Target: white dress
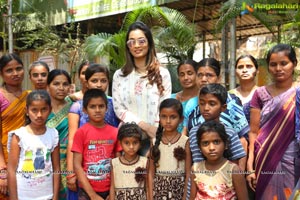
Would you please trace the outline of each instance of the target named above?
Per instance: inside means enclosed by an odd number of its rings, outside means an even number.
[[[20,155],[16,174],[18,199],[21,200],[44,200],[53,198],[53,173],[51,155],[54,149],[58,144],[59,137],[56,129],[47,127],[46,132],[42,135],[35,135],[27,131],[26,127],[22,127],[18,129],[10,132],[9,131],[8,148],[9,150],[12,137],[15,134],[19,139]]]
[[[128,75],[123,78],[121,69],[117,70],[114,75],[113,79],[112,94],[114,106],[114,110],[117,116],[121,121],[126,122],[134,122],[138,124],[139,122],[143,121],[155,126],[158,126],[159,116],[159,111],[158,109],[161,102],[166,98],[170,98],[171,94],[171,80],[169,72],[166,68],[160,66],[159,70],[162,77],[162,84],[164,88],[163,94],[161,96],[156,83],[149,85],[147,78],[142,78],[144,75],[138,73],[134,70]]]

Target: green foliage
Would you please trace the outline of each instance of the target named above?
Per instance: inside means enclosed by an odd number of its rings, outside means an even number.
[[[150,27],[152,31],[157,50],[165,53],[170,61],[175,59],[177,62],[188,58],[192,58],[194,47],[195,49],[196,42],[194,38],[195,34],[195,27],[187,20],[185,16],[178,11],[168,8],[156,6],[147,6],[129,12],[125,17],[121,28],[119,32],[115,34],[101,33],[87,37],[85,44],[85,50],[91,59],[96,56],[108,56],[112,70],[122,67],[125,63],[125,39],[127,30],[131,24],[137,21],[142,21]]]
[[[105,33],[101,33],[87,37],[84,45],[84,49],[89,57],[89,59],[92,59],[97,56],[108,56],[109,58],[111,71],[112,70],[114,71],[125,64],[125,40],[126,32],[121,32],[119,33],[113,34]]]
[[[224,3],[223,4],[220,9],[220,16],[215,26],[215,33],[219,33],[224,26],[231,20],[234,18],[241,16],[242,6],[243,4],[252,5],[254,4],[252,3],[272,3],[269,1],[259,0],[255,1],[249,0],[229,0]],[[253,16],[261,23],[272,33],[274,34],[275,32],[274,26],[281,24],[284,17],[283,15],[269,14],[264,10],[260,10],[258,9],[251,13],[252,17]]]
[[[188,58],[192,58],[189,52],[193,50],[196,44],[195,37],[195,28],[187,19],[184,15],[179,12],[175,10],[163,7],[162,9],[165,14],[168,26],[162,27],[164,26],[158,26],[154,31],[156,38],[159,42],[157,42],[157,48],[166,53],[168,57],[173,58],[179,61],[184,60]]]
[[[80,26],[78,23],[76,27],[74,23],[64,26],[62,31],[58,32],[55,28],[45,24],[42,20],[38,20],[34,23],[35,29],[28,31],[20,30],[16,33],[17,35],[17,40],[19,45],[15,47],[20,50],[29,49],[34,49],[38,51],[43,55],[50,55],[57,56],[65,62],[69,63],[70,68],[71,76],[74,82],[76,71],[75,65],[76,67],[79,63],[86,58],[86,54],[83,50],[83,38],[80,37],[81,33]],[[74,31],[76,34],[75,38],[73,35]]]
[[[281,41],[279,42],[286,43],[287,43],[293,46],[294,47],[300,47],[300,39],[299,41],[300,35],[300,10],[296,11],[298,12],[293,13],[294,15],[292,16],[293,20],[289,23],[284,24],[281,29],[282,33]]]

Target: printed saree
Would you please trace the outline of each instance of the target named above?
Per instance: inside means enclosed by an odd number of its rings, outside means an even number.
[[[60,159],[61,177],[61,181],[59,199],[63,200],[67,198],[67,187],[66,172],[67,168],[66,163],[67,148],[68,140],[68,113],[73,102],[72,101],[68,96],[66,99],[67,103],[63,109],[62,109],[57,113],[56,113],[51,112],[50,116],[49,114],[48,120],[46,124],[47,126],[52,128],[56,128],[59,134],[60,152]]]
[[[291,88],[285,92],[273,98],[266,89],[266,87],[261,87],[256,91],[251,102],[251,107],[260,108],[261,112],[260,129],[254,145],[255,163],[255,167],[257,180],[256,191],[256,199],[287,199],[292,192],[299,178],[299,172],[300,168],[299,163],[299,144],[296,139],[295,126],[296,90],[295,88]]]

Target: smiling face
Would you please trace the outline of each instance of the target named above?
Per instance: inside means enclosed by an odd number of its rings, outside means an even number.
[[[290,79],[293,79],[293,74],[295,66],[295,65],[289,58],[285,53],[286,52],[282,51],[280,52],[271,54],[269,64],[268,66],[269,72],[273,78],[274,81],[277,82],[283,82]]]
[[[58,75],[52,80],[48,86],[48,91],[52,99],[55,99],[59,101],[64,101],[65,97],[69,94],[70,86],[70,84],[67,77],[65,75],[61,74],[59,75]]]
[[[192,65],[188,64],[184,64],[180,66],[178,70],[178,75],[179,81],[182,87],[182,88],[186,89],[195,87],[196,85],[196,73]]]
[[[130,52],[134,59],[137,59],[146,58],[147,54],[149,50],[149,47],[147,39],[143,31],[139,29],[135,29],[130,32],[128,36],[127,46]]]
[[[199,106],[201,114],[205,120],[206,121],[212,120],[219,121],[220,114],[226,109],[226,104],[224,105],[222,105],[220,101],[215,95],[211,94],[206,94],[204,95],[200,95],[199,98]]]
[[[87,81],[87,88],[92,89],[100,89],[105,92],[106,91],[108,87],[109,81],[106,74],[102,72],[96,72],[98,73],[94,73]]]
[[[250,58],[248,57],[244,57],[246,58],[241,58],[238,62],[236,66],[236,74],[238,78],[240,81],[247,80],[254,80],[257,72],[257,70],[254,64]]]
[[[12,61],[8,62],[6,66],[5,65],[1,71],[1,75],[5,84],[14,86],[18,86],[22,85],[22,82],[24,78],[24,67],[19,63],[15,60],[10,60]]]
[[[34,66],[30,71],[29,77],[34,87],[34,89],[46,89],[47,87],[47,77],[49,72],[48,72],[47,68],[41,65],[36,65],[38,66]]]
[[[198,144],[200,149],[206,160],[212,163],[218,163],[222,160],[224,159],[223,154],[225,150],[226,146],[224,142],[221,138],[219,134],[216,132],[211,131],[203,133]]]

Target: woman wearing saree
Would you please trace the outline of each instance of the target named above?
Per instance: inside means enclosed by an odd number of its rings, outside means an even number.
[[[179,125],[177,129],[178,132],[187,135],[187,129],[188,119],[190,114],[195,108],[198,104],[198,98],[199,88],[198,88],[196,83],[197,71],[197,62],[191,59],[186,59],[188,60],[182,61],[180,62],[177,68],[177,73],[180,84],[182,88],[182,90],[177,93],[175,93],[171,94],[171,98],[175,98],[180,101],[183,107],[183,114],[184,120]]]
[[[60,69],[54,69],[49,73],[47,81],[47,88],[51,98],[52,111],[48,117],[47,126],[52,128],[56,128],[59,134],[60,152],[60,168],[62,173],[61,176],[61,181],[59,199],[63,200],[67,198],[67,193],[66,168],[66,159],[68,139],[68,113],[72,104],[72,100],[67,96],[69,92],[71,81],[69,74],[65,71]]]
[[[249,147],[249,156],[247,164],[247,169],[250,174],[246,177],[250,186],[255,192],[256,199],[288,199],[292,192],[300,176],[300,162],[299,133],[296,129],[297,125],[295,116],[296,104],[296,95],[299,99],[299,89],[293,81],[293,75],[297,62],[295,51],[291,46],[284,44],[279,44],[270,49],[267,55],[267,59],[268,69],[274,81],[272,84],[258,88],[254,94],[250,104],[251,108],[250,120]]]
[[[29,92],[22,89],[22,82],[24,78],[24,69],[23,64],[21,60],[16,54],[12,53],[12,54],[3,55],[0,59],[0,68],[1,76],[3,80],[3,84],[0,90],[0,98],[1,120],[1,127],[0,160],[0,199],[6,199],[7,189],[6,171],[7,157],[7,140],[8,132],[19,128],[24,125],[25,121],[25,108],[26,98]]]

